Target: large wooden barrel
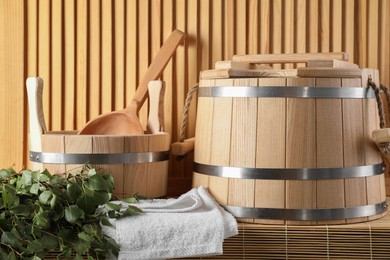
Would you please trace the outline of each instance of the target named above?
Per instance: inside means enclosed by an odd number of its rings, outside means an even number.
[[[199,86],[195,146],[193,186],[206,186],[215,199],[241,221],[258,223],[307,225],[324,224],[339,224],[360,222],[378,218],[384,215],[387,209],[383,164],[382,159],[371,137],[372,132],[379,127],[379,123],[374,92],[366,86],[369,75],[379,84],[379,74],[377,70],[363,68],[361,77],[342,78],[338,77],[316,78],[284,77],[210,79],[201,80]]]

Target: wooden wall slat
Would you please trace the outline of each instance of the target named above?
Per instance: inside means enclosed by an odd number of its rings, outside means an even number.
[[[6,99],[6,108],[24,98],[22,91],[26,77],[35,75],[43,78],[45,85],[43,98],[44,112],[49,130],[80,129],[86,122],[102,113],[125,107],[131,99],[140,80],[165,39],[177,28],[187,33],[189,38],[184,47],[180,46],[161,77],[167,84],[165,99],[165,130],[172,134],[172,141],[177,141],[186,92],[198,80],[199,71],[214,67],[215,61],[231,59],[233,54],[260,53],[348,51],[351,60],[363,67],[371,67],[380,69],[381,82],[389,86],[390,76],[389,27],[390,5],[388,0],[296,0],[292,1],[272,0],[245,0],[241,1],[229,0],[117,0],[38,0],[19,1],[3,0],[2,5],[3,18],[8,20],[1,24],[2,54],[6,56],[16,53],[21,56],[21,70],[9,65],[6,59],[0,60],[1,75],[7,75],[9,85],[19,90],[12,93],[14,99]],[[27,124],[16,134],[10,125],[1,135],[1,140],[9,146],[6,156],[1,157],[0,161],[5,167],[19,161],[28,166],[26,147],[21,149],[10,144],[27,138]],[[171,159],[169,178],[179,180],[190,178],[192,157],[190,156],[179,162]],[[1,118],[14,118],[22,123],[29,121],[23,111],[0,110]],[[196,97],[191,107],[188,137],[195,134]],[[148,109],[145,105],[140,114],[141,121],[145,126]],[[13,33],[16,27],[20,29],[20,33]],[[9,9],[16,15],[11,17]],[[22,107],[27,110],[25,100]],[[2,87],[4,92],[10,88]]]
[[[174,66],[175,55],[169,62],[164,70],[162,78],[166,82],[164,109],[164,131],[169,132],[167,133],[172,133],[173,125],[173,102],[170,101],[174,100],[173,98],[173,91],[174,84],[173,80],[174,74],[173,76]],[[164,0],[162,3],[162,12],[163,10],[162,18],[162,22],[163,26],[162,31],[162,40],[163,42],[168,38],[172,31],[174,27],[173,20],[173,0]],[[172,141],[176,141],[178,139],[172,139]]]
[[[89,120],[96,117],[102,112],[101,107],[102,100],[101,75],[101,64],[102,50],[101,36],[102,38],[101,29],[102,18],[101,15],[101,6],[100,2],[94,1],[89,1],[88,8],[89,13],[88,20],[89,40],[87,45],[89,50],[90,55],[88,57],[89,66],[88,71],[88,83],[89,81],[88,92],[89,99],[88,106],[88,111],[87,120]]]
[[[77,89],[76,88],[76,39],[76,5],[75,0],[64,1],[64,25],[63,23],[64,31],[64,57],[65,61],[64,72],[64,86],[62,91],[64,98],[63,115],[63,121],[64,121],[62,129],[71,130],[75,129],[75,97]],[[52,80],[52,84],[51,86],[53,90],[62,87],[57,85],[57,83]],[[54,118],[58,117],[58,114],[55,114],[53,110],[52,119],[54,123]],[[61,130],[61,128],[57,129],[53,127],[52,130]],[[52,93],[52,97],[53,97],[55,93]]]
[[[149,0],[143,1],[138,1],[138,8],[139,12],[137,13],[138,23],[138,48],[137,50],[139,55],[138,62],[138,82],[141,80],[148,67],[151,60],[150,51],[151,46],[150,29],[151,25],[150,18],[150,12],[151,6]],[[139,112],[139,118],[142,125],[145,129],[146,121],[147,109],[144,105]]]
[[[211,35],[209,40],[211,43],[211,62],[210,69],[215,62],[223,59],[224,50],[225,48],[223,43],[224,33],[223,27],[224,21],[223,10],[223,6],[224,0],[212,0],[211,3],[211,30]],[[206,40],[205,38],[201,40]]]
[[[102,0],[101,3],[101,53],[102,54],[101,61],[101,72],[102,80],[101,87],[102,99],[101,103],[102,107],[102,113],[109,112],[113,110],[113,93],[114,89],[113,80],[113,43],[113,15],[112,11],[113,5],[113,1],[109,0]],[[140,2],[146,2],[145,0]]]
[[[270,15],[270,19],[272,19],[271,24],[271,31],[272,33],[270,34],[271,38],[271,43],[272,45],[270,49],[271,53],[276,53],[274,54],[282,53],[282,1],[280,0],[275,0],[270,3],[272,3],[272,7]],[[273,67],[277,69],[282,67],[278,64],[277,64]]]
[[[91,54],[88,48],[88,44],[90,32],[89,33],[88,22],[89,13],[88,6],[88,0],[77,0],[77,14],[76,19],[77,23],[76,42],[77,49],[76,50],[76,90],[77,90],[75,94],[76,98],[76,108],[77,113],[75,113],[76,120],[75,121],[75,128],[80,129],[86,124],[87,120],[88,112],[87,101],[89,97],[88,88],[88,79],[90,64],[88,61],[88,59]],[[94,53],[91,55],[95,55]]]
[[[320,45],[319,52],[330,52],[330,4],[330,0],[320,0],[321,4],[320,5],[320,29],[319,27],[320,35],[319,43]]]
[[[333,0],[332,0],[331,4],[332,8],[330,17],[331,25],[331,43],[330,41],[331,46],[330,50],[333,52],[340,52],[342,49],[342,41],[339,39],[342,39],[342,26],[340,26],[344,23],[342,22],[343,16],[342,17],[343,8],[343,1]]]
[[[308,14],[308,28],[306,36],[306,40],[307,44],[306,52],[313,53],[314,53],[318,52],[319,42],[320,42],[319,31],[319,0],[309,0],[311,1],[307,1],[307,7],[306,11]]]
[[[52,116],[51,103],[52,102],[51,97],[51,78],[52,76],[50,68],[50,55],[51,47],[50,43],[51,31],[50,33],[51,21],[50,17],[51,11],[51,1],[47,0],[39,0],[38,3],[38,69],[37,74],[42,78],[44,82],[43,99],[43,109],[46,120],[47,127],[52,130],[52,124],[51,120]]]
[[[129,104],[134,95],[137,84],[138,66],[137,67],[138,58],[138,54],[137,50],[138,46],[137,35],[139,30],[137,21],[138,5],[137,1],[125,1],[126,7],[126,47],[126,62],[125,67],[126,65],[125,75],[126,79],[125,92],[125,105]]]
[[[115,12],[114,21],[114,30],[113,28],[114,35],[114,65],[113,63],[114,69],[114,97],[115,95],[114,104],[114,109],[117,110],[123,109],[125,106],[125,56],[125,0],[117,0],[113,2],[114,4],[114,14]]]
[[[259,33],[260,37],[260,53],[269,53],[270,51],[270,25],[271,21],[270,14],[270,1],[268,0],[263,0],[265,1],[260,1],[260,27],[259,25],[260,31]]]
[[[52,88],[52,105],[51,109],[53,115],[59,115],[63,114],[63,106],[64,108],[62,91],[63,87],[63,70],[64,72],[63,64],[66,64],[63,60],[63,41],[64,43],[62,26],[64,25],[63,14],[64,9],[63,0],[53,0],[52,3],[52,11],[51,15],[52,19],[51,33],[51,37],[52,51],[51,60]],[[63,123],[62,125],[63,118],[58,116],[53,116],[52,121],[52,129],[58,130],[63,129]],[[69,48],[73,50],[75,46],[69,46]],[[73,103],[71,105],[73,108]]]
[[[247,53],[250,54],[255,54],[259,53],[259,47],[260,43],[259,32],[260,34],[259,25],[260,25],[259,20],[260,15],[259,10],[259,5],[260,5],[259,1],[255,0],[249,0],[248,3],[248,25],[247,32],[248,36]]]
[[[2,146],[0,150],[0,156],[3,168],[7,168],[14,165],[15,169],[21,169],[24,165],[26,159],[24,151],[27,147],[26,138],[26,129],[22,126],[27,122],[24,108],[26,104],[24,99],[25,97],[23,86],[25,82],[25,67],[24,58],[26,54],[24,49],[25,35],[25,8],[24,1],[20,0],[15,1],[9,0],[0,2],[0,37],[0,77],[2,81],[0,88],[0,95],[2,99],[0,106],[0,117],[2,121],[2,126],[0,130],[0,142]]]
[[[343,26],[342,45],[343,45],[342,49],[350,54],[349,55],[351,61],[355,61],[354,56],[355,58],[355,29],[354,31],[355,23],[355,0],[346,0],[345,2],[344,0],[343,19]]]

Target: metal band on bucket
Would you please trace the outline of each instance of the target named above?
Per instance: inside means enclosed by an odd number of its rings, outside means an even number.
[[[82,164],[86,163],[99,164],[121,164],[142,163],[146,163],[163,161],[167,161],[169,158],[169,151],[153,152],[128,153],[92,154],[72,154],[54,153],[38,152],[30,151],[30,161],[35,162],[41,163],[56,164]]]
[[[194,171],[203,174],[213,176],[229,178],[248,179],[284,180],[315,180],[338,179],[366,177],[383,174],[384,170],[384,164],[379,164],[360,166],[337,168],[251,168],[233,167],[223,166],[207,165],[194,162]]]
[[[347,219],[363,217],[367,217],[384,213],[387,209],[388,205],[387,200],[379,203],[375,204],[342,208],[302,209],[267,208],[255,208],[231,206],[222,206],[228,211],[236,217],[281,220],[296,220],[300,221],[323,220],[330,220]]]
[[[218,86],[214,87],[200,87],[198,91],[198,97],[228,97],[267,98],[334,98],[357,99],[375,98],[374,92],[371,88],[353,87],[312,87],[308,86],[296,87],[290,86],[292,87],[280,86],[266,87],[258,86],[260,87],[240,86]]]

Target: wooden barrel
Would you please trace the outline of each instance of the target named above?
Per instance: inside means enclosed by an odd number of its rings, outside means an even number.
[[[137,193],[144,195],[155,197],[161,197],[166,196],[167,188],[168,169],[170,141],[170,135],[166,133],[153,134],[134,136],[79,135],[76,132],[48,132],[42,135],[42,152],[30,151],[30,160],[34,162],[43,163],[43,168],[47,168],[51,174],[61,174],[75,169],[81,166],[87,162],[93,164],[96,169],[101,169],[105,173],[109,173],[114,177],[115,193],[118,197],[125,197],[133,195]]]
[[[369,74],[379,85],[379,74],[377,70],[363,69],[361,78],[311,78],[289,77],[210,79],[201,80],[199,86],[195,146],[193,186],[206,186],[216,200],[241,221],[268,224],[293,224],[302,225],[354,223],[375,219],[384,215],[387,209],[383,163],[371,136],[372,132],[379,127],[378,115],[373,91],[366,86]]]

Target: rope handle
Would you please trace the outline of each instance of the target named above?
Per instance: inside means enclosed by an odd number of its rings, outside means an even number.
[[[187,93],[184,107],[182,117],[179,134],[179,142],[173,143],[171,146],[171,150],[172,154],[178,156],[178,159],[182,159],[184,155],[194,150],[194,146],[195,138],[193,138],[185,139],[185,133],[187,128],[188,122],[188,117],[190,105],[194,94],[198,90],[199,86],[196,82],[192,87]]]
[[[385,95],[387,101],[388,109],[389,114],[390,112],[390,94],[388,88],[381,84],[380,84],[379,88],[373,80],[371,76],[369,76],[368,81],[368,86],[372,88],[375,94],[376,99],[378,108],[378,112],[380,121],[380,128],[382,129],[386,127],[385,114],[382,100],[380,95],[382,90]]]
[[[376,144],[382,155],[384,160],[388,163],[390,163],[390,159],[388,156],[390,153],[390,133],[388,128],[386,128],[386,122],[385,117],[384,106],[381,97],[381,92],[383,92],[385,96],[387,102],[388,108],[388,113],[390,113],[390,95],[389,91],[387,87],[381,84],[378,87],[372,80],[371,76],[369,76],[368,81],[368,86],[372,88],[375,94],[380,122],[380,129],[374,130],[372,134],[373,139]]]

